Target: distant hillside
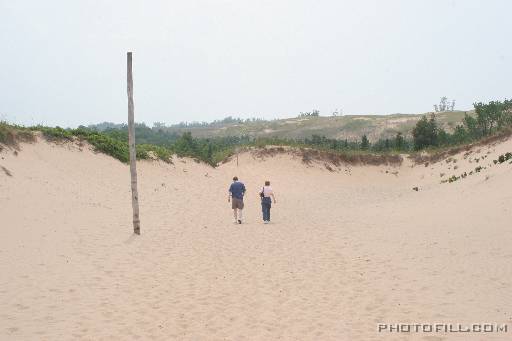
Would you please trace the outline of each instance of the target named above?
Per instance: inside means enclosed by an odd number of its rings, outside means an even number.
[[[338,139],[359,140],[364,133],[371,141],[394,136],[398,131],[406,136],[410,135],[414,125],[424,114],[394,114],[392,115],[350,115],[344,116],[292,118],[267,121],[262,120],[248,121],[227,120],[228,122],[219,121],[208,124],[204,123],[186,126],[182,124],[169,127],[160,126],[157,128],[172,133],[179,133],[190,131],[195,138],[239,136],[246,135],[253,137],[273,137],[299,139],[309,138],[313,135],[319,135]],[[436,113],[438,124],[450,132],[457,124],[462,122],[466,111],[451,111],[447,112]],[[473,110],[466,113],[472,114]]]

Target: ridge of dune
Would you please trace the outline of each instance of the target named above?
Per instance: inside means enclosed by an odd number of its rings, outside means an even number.
[[[215,168],[187,159],[174,158],[172,165],[159,161],[138,161],[139,192],[142,236],[131,236],[130,180],[128,166],[104,154],[96,153],[86,144],[37,142],[23,145],[17,155],[5,147],[0,153],[0,215],[1,219],[0,258],[0,339],[30,340],[35,339],[274,340],[395,340],[404,335],[377,332],[378,323],[470,323],[479,322],[512,323],[512,248],[511,212],[512,188],[512,165],[508,162],[495,165],[492,161],[512,149],[512,138],[458,153],[436,163],[417,164],[405,157],[401,165],[376,166],[330,165],[315,160],[307,166],[298,156],[284,153],[260,158],[248,151],[235,158]],[[248,187],[244,225],[232,225],[232,213],[227,201],[227,190],[232,176],[237,175]],[[261,225],[258,191],[265,180],[271,181],[279,202],[272,207],[272,225]],[[479,334],[439,335],[439,339],[481,340]],[[473,171],[472,175],[451,183],[440,183],[451,176]],[[406,334],[407,340],[429,340],[425,334]],[[486,340],[503,340],[503,334],[485,334]]]

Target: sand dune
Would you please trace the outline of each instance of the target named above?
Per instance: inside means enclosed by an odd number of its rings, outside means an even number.
[[[512,149],[512,139],[453,156],[456,162],[443,161],[429,165],[415,165],[406,158],[400,167],[374,166],[340,166],[331,172],[321,163],[306,166],[298,158],[285,154],[256,160],[251,153],[241,154],[238,167],[233,160],[214,169],[190,160],[175,159],[173,164],[146,161],[138,163],[142,236],[132,237],[129,167],[107,156],[74,144],[56,145],[41,141],[23,145],[17,156],[5,148],[0,155],[0,211],[1,223],[0,254],[0,340],[13,340],[443,340],[503,340],[512,338],[512,164],[493,165],[492,160]],[[441,323],[508,323],[508,333],[378,333],[378,323]],[[244,225],[234,225],[226,191],[233,175],[238,175],[248,188]],[[266,178],[271,181],[279,201],[272,209],[272,225],[261,224],[258,190]],[[475,169],[479,164],[488,168],[453,183],[440,184],[441,179]]]

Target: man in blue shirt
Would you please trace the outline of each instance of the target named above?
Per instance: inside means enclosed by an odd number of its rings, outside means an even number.
[[[245,185],[239,181],[237,176],[235,176],[229,190],[228,202],[232,201],[232,207],[234,214],[235,223],[242,224],[242,211],[244,207],[243,197],[246,191]]]

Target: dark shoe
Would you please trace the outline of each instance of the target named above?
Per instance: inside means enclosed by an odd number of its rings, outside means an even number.
[[[242,222],[239,218],[238,223],[241,224],[242,224]]]

